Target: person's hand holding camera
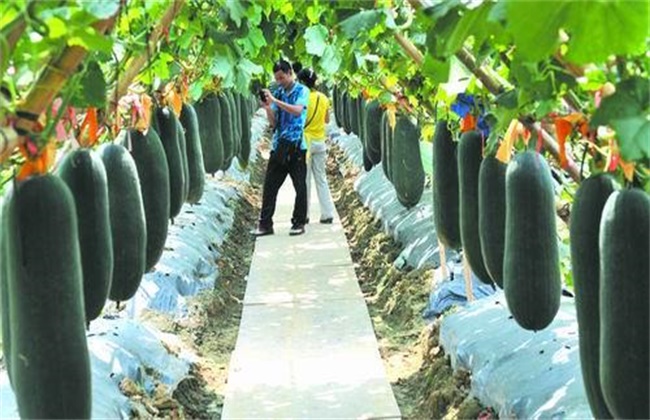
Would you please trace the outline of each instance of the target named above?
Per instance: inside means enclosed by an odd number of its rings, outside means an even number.
[[[258,93],[260,101],[264,107],[270,107],[270,106],[275,100],[269,89],[261,89]]]

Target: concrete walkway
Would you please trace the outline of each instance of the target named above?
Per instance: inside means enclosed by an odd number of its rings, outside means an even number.
[[[294,195],[291,183],[288,178],[279,194],[275,218],[275,235],[258,238],[250,270],[238,338],[231,360],[223,412],[223,419],[250,418],[351,419],[387,419],[400,418],[400,412],[386,376],[365,302],[359,288],[343,230],[337,216],[333,225],[309,224],[305,235],[293,237],[288,236]],[[311,218],[317,221],[319,216],[316,194],[312,191]]]

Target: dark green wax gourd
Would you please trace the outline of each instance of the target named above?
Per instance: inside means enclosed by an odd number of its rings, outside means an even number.
[[[107,300],[112,279],[113,269],[113,251],[109,212],[108,187],[107,175],[102,160],[92,151],[88,149],[77,149],[67,154],[58,167],[58,176],[66,183],[74,199],[78,223],[78,229],[81,258],[84,302],[86,321],[90,322],[99,316]]]
[[[373,163],[370,159],[368,155],[367,150],[362,149],[362,153],[363,165],[365,171],[368,172],[373,169]]]
[[[167,107],[161,108],[159,107],[154,110],[154,120],[153,125],[161,140],[165,151],[169,172],[170,209],[169,213],[172,220],[180,213],[184,201],[185,185],[185,174],[182,162],[180,140],[178,134],[178,128],[179,122],[174,112]]]
[[[391,150],[392,158],[392,178],[399,202],[407,208],[411,208],[419,202],[424,190],[425,175],[422,164],[419,143],[421,135],[420,129],[407,116],[398,116],[394,132],[395,147]]]
[[[382,110],[380,122],[381,150],[381,158],[382,170],[386,178],[390,181],[389,174],[390,158],[388,144],[389,139],[388,138],[388,114],[386,110]]]
[[[342,126],[341,107],[340,102],[340,98],[341,90],[338,85],[334,85],[332,93],[333,99],[333,106],[336,125],[341,128]]]
[[[381,127],[382,110],[378,101],[374,100],[366,104],[365,112],[366,116],[364,120],[365,122],[366,152],[373,165],[379,164],[382,159],[381,140],[381,135],[382,125]]]
[[[6,268],[10,307],[11,375],[19,413],[22,418],[90,418],[92,401],[90,361],[86,339],[81,260],[75,203],[69,189],[61,179],[53,175],[33,176],[19,183],[6,209]]]
[[[220,119],[221,130],[223,145],[223,152],[224,160],[221,169],[224,171],[228,170],[232,162],[234,146],[234,141],[235,133],[233,125],[233,116],[232,105],[228,96],[226,93],[221,93],[218,97],[220,109],[221,110]]]
[[[366,138],[365,125],[366,119],[365,104],[366,102],[362,95],[358,95],[356,103],[357,108],[358,128],[358,132],[357,134],[362,144],[364,150],[368,155],[368,151],[366,142]]]
[[[184,180],[182,194],[183,202],[186,202],[189,192],[189,166],[187,154],[187,142],[184,129],[179,119],[176,125],[177,129],[177,137],[179,142],[179,146],[181,155],[181,161],[183,172],[183,178]]]
[[[10,329],[11,323],[10,316],[10,302],[8,288],[8,280],[6,248],[6,233],[8,225],[6,219],[7,211],[4,210],[11,201],[11,197],[13,190],[10,185],[4,195],[0,197],[0,219],[1,223],[0,238],[0,315],[2,347],[3,358],[6,368],[11,386],[13,387],[11,356],[11,350]]]
[[[438,237],[443,245],[452,249],[459,249],[461,245],[459,210],[459,191],[458,174],[457,143],[453,141],[452,135],[448,128],[446,119],[437,122],[433,140],[433,195],[434,221]]]
[[[459,214],[461,240],[464,254],[472,270],[481,281],[488,284],[492,283],[483,260],[479,231],[479,173],[482,160],[482,137],[477,131],[470,131],[462,134],[458,147]]]
[[[649,407],[650,361],[649,347],[650,335],[649,325],[650,261],[650,197],[639,188],[612,192],[605,205],[601,219],[599,240],[601,285],[600,290],[600,380],[604,398],[610,411],[616,418],[635,419],[650,419]]]
[[[241,118],[240,94],[236,92],[232,92],[231,96],[232,100],[231,102],[233,114],[233,124],[235,135],[233,147],[233,158],[239,155],[241,148],[242,137],[243,135],[242,131]]]
[[[600,380],[599,366],[600,360],[600,278],[599,236],[601,215],[607,199],[616,189],[615,183],[610,175],[600,174],[582,181],[575,195],[571,211],[570,228],[570,246],[575,295],[575,303],[578,323],[580,362],[585,389],[592,413],[597,419],[612,418],[603,396]]]
[[[353,99],[349,92],[345,91],[343,95],[342,101],[344,130],[346,134],[350,135],[353,131],[352,113],[353,109],[352,110]]]
[[[145,215],[146,225],[146,253],[145,272],[151,270],[160,259],[163,252],[168,233],[170,213],[170,175],[167,160],[162,142],[155,130],[148,130],[145,135],[137,129],[120,132],[120,142],[129,150],[136,165]]]
[[[213,175],[220,169],[223,164],[223,143],[221,131],[221,111],[219,101],[215,94],[210,94],[195,104],[195,109],[197,116],[199,127],[199,134],[203,158],[203,163],[205,172]]]
[[[506,225],[505,248],[503,272],[504,290],[508,306],[516,322],[525,329],[536,331],[544,329],[552,322],[559,309],[562,289],[556,223],[555,198],[550,170],[546,161],[541,155],[533,151],[527,151],[517,155],[508,165],[506,173]]]
[[[196,112],[193,106],[189,104],[183,104],[182,110],[179,120],[185,131],[187,150],[189,184],[187,200],[190,204],[195,204],[199,202],[203,195],[205,183],[205,175],[203,163],[204,158],[202,153],[199,124]]]
[[[114,265],[109,299],[118,302],[125,301],[134,296],[139,286],[145,270],[147,235],[145,214],[139,178],[136,164],[125,147],[115,144],[106,144],[99,148],[99,153],[105,166],[108,180],[109,210],[113,245]]]
[[[241,147],[238,155],[238,159],[243,169],[247,169],[251,151],[251,144],[252,136],[251,132],[252,112],[246,104],[246,100],[242,99],[240,107],[240,113],[242,133],[241,143]]]
[[[490,277],[499,287],[503,289],[503,264],[505,245],[505,215],[506,211],[505,180],[507,165],[501,162],[495,156],[488,156],[483,159],[480,167],[479,180],[479,231],[481,250],[485,267]]]
[[[361,140],[360,133],[360,128],[359,115],[358,96],[356,97],[350,96],[349,99],[349,104],[348,102],[350,116],[351,132],[355,134]]]

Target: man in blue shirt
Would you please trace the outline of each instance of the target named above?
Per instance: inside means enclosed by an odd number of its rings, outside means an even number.
[[[271,126],[274,130],[271,155],[269,159],[264,183],[262,207],[257,229],[253,233],[256,237],[274,233],[272,217],[275,211],[277,194],[287,175],[291,177],[296,194],[294,205],[290,235],[299,235],[305,232],[307,205],[306,174],[306,156],[307,146],[304,136],[304,127],[309,99],[309,90],[303,85],[295,81],[291,66],[286,60],[280,60],[274,64],[273,68],[275,80],[279,86],[273,94],[267,89],[263,90],[263,94],[266,100],[262,104],[267,114]]]

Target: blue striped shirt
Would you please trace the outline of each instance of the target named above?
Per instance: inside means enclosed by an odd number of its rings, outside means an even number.
[[[294,143],[300,142],[302,150],[307,150],[307,146],[304,135],[304,125],[306,121],[307,109],[309,101],[309,89],[296,81],[291,90],[287,93],[283,87],[278,87],[273,96],[283,102],[293,105],[303,105],[303,110],[300,115],[294,115],[286,111],[279,108],[274,102],[271,107],[275,114],[276,128],[273,139],[272,147],[275,151],[280,138],[287,141]]]

